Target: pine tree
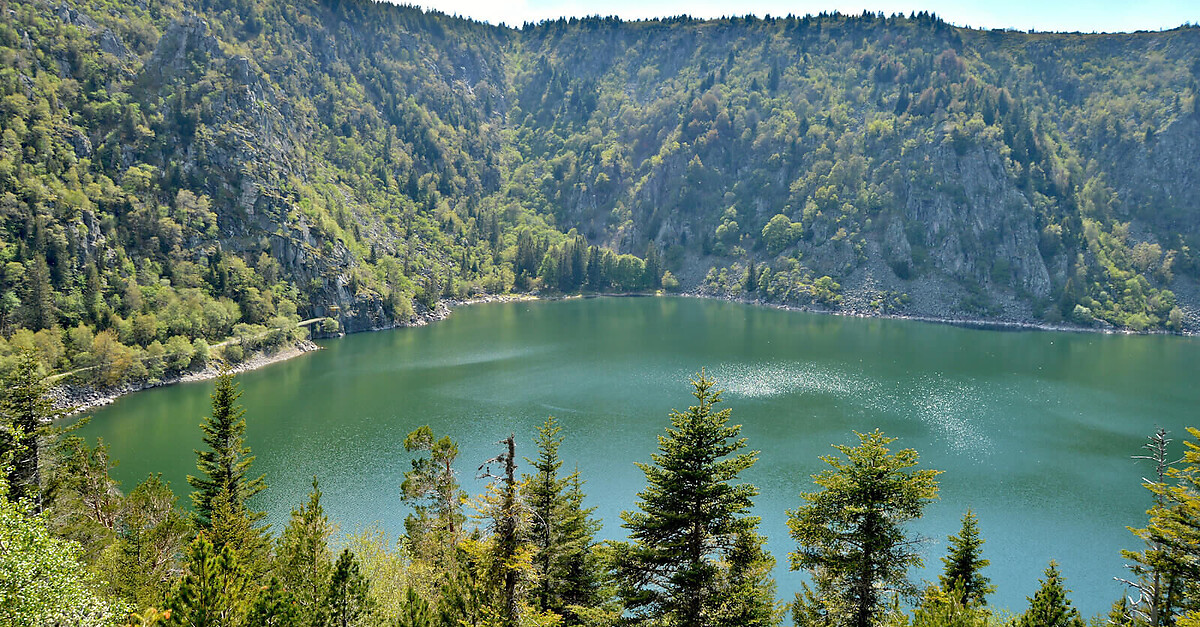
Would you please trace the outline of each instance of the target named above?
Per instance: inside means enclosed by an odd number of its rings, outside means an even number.
[[[1014,622],[1014,627],[1084,627],[1085,623],[1080,617],[1078,611],[1072,607],[1067,595],[1069,591],[1064,588],[1064,580],[1059,572],[1055,561],[1051,561],[1045,572],[1045,579],[1041,580],[1041,587],[1029,601],[1031,606]]]
[[[302,627],[306,622],[300,617],[303,615],[296,603],[293,595],[289,589],[285,588],[277,577],[271,577],[269,584],[262,590],[251,605],[243,627]]]
[[[324,594],[324,589],[333,567],[332,558],[328,542],[333,533],[333,527],[324,513],[317,479],[314,475],[308,504],[297,510],[293,510],[289,522],[278,539],[275,555],[274,572],[278,574],[284,586],[294,595],[295,601],[303,613],[310,615],[316,614],[320,609]]]
[[[976,517],[969,508],[962,518],[962,527],[958,535],[949,537],[950,542],[949,555],[941,559],[945,567],[944,573],[939,577],[939,584],[945,592],[962,591],[962,601],[968,605],[987,605],[986,597],[995,590],[988,578],[982,575],[980,571],[989,565],[990,561],[981,557],[982,546],[985,542],[979,535]]]
[[[229,545],[217,550],[202,532],[189,547],[186,572],[166,606],[171,610],[170,624],[191,627],[231,627],[239,625],[246,612],[247,576]]]
[[[451,551],[457,542],[465,518],[461,508],[466,499],[466,493],[460,489],[453,466],[458,454],[458,446],[447,436],[436,440],[429,426],[423,426],[408,434],[405,441],[405,450],[411,452],[428,451],[429,457],[416,457],[411,461],[412,469],[405,473],[401,488],[403,501],[413,504],[414,514],[408,516],[405,522],[406,532],[418,556],[432,558]]]
[[[506,448],[503,452],[480,466],[481,476],[499,480],[489,485],[481,512],[490,518],[493,534],[490,540],[487,560],[490,564],[489,583],[498,593],[497,608],[501,626],[514,627],[520,623],[524,601],[522,592],[531,573],[530,560],[533,550],[533,546],[524,541],[528,518],[527,512],[517,493],[514,436],[510,436],[499,442]],[[503,467],[501,476],[491,475],[489,466],[494,463]]]
[[[819,587],[810,597],[821,604],[813,612],[828,614],[834,623],[860,627],[870,627],[884,611],[884,592],[889,588],[907,593],[916,590],[906,577],[909,567],[922,565],[923,561],[917,549],[920,539],[910,538],[903,528],[905,522],[920,517],[925,505],[937,496],[936,470],[911,470],[919,463],[916,451],[907,448],[892,455],[887,445],[896,440],[877,431],[859,435],[860,446],[835,446],[847,459],[827,455],[821,459],[833,467],[814,476],[814,481],[823,490],[801,495],[807,504],[788,512],[788,525],[799,549],[789,555],[792,570],[809,569]]]
[[[370,617],[372,608],[369,593],[369,582],[361,573],[357,559],[349,549],[344,549],[337,561],[330,578],[324,602],[324,606],[328,617],[324,624],[334,627],[346,627],[365,624]]]
[[[673,411],[665,436],[659,436],[659,452],[652,456],[653,464],[638,464],[647,477],[648,487],[639,494],[639,511],[621,514],[632,541],[613,544],[613,561],[618,590],[629,615],[635,620],[659,621],[688,627],[706,625],[721,603],[722,560],[726,562],[741,537],[757,528],[758,518],[747,515],[758,489],[749,484],[733,484],[739,473],[755,464],[757,452],[737,453],[747,445],[738,425],[728,425],[731,409],[713,410],[721,400],[719,391],[713,391],[714,382],[702,372],[692,383],[697,403],[686,412]]]
[[[429,604],[411,587],[407,587],[404,601],[401,611],[401,615],[397,623],[397,627],[434,627],[433,615]]]
[[[1195,533],[1196,521],[1200,521],[1200,492],[1189,490],[1186,481],[1186,469],[1173,468],[1168,457],[1167,447],[1171,441],[1164,429],[1159,429],[1151,437],[1146,447],[1151,454],[1134,458],[1153,461],[1155,465],[1155,480],[1147,480],[1143,485],[1154,494],[1154,504],[1147,512],[1150,518],[1148,526],[1140,529],[1130,527],[1130,531],[1146,542],[1146,548],[1141,551],[1122,551],[1123,557],[1132,561],[1128,566],[1136,579],[1128,582],[1138,593],[1138,599],[1127,608],[1129,618],[1135,617],[1150,627],[1159,627],[1172,624],[1185,606],[1189,584],[1194,588],[1200,580],[1200,568],[1194,558],[1200,551],[1195,550],[1195,542],[1200,540],[1200,533]]]
[[[188,475],[188,483],[195,489],[191,496],[198,526],[202,529],[212,528],[216,499],[224,493],[231,509],[244,514],[253,524],[265,518],[265,514],[247,510],[246,501],[266,488],[263,476],[247,480],[248,470],[255,458],[250,455],[250,448],[243,444],[245,427],[244,410],[236,403],[241,394],[231,372],[225,371],[218,376],[212,398],[213,414],[201,424],[204,442],[209,450],[197,451],[197,467],[204,475],[200,477]]]

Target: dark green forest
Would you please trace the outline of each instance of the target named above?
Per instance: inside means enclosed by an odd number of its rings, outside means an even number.
[[[320,318],[319,334],[382,328],[436,316],[441,303],[486,295],[675,290],[827,310],[1056,324],[1141,331],[1195,329],[1200,276],[1197,175],[1199,28],[1111,36],[961,29],[928,14],[650,20],[562,19],[510,29],[368,0],[294,2],[235,0],[0,1],[0,367],[11,370],[21,350],[34,348],[46,372],[76,372],[80,382],[101,387],[172,376],[218,357],[228,364],[304,337],[299,321]]]
[[[960,530],[947,530],[948,546],[937,581],[913,581],[909,569],[923,565],[926,543],[908,527],[938,495],[940,471],[922,467],[919,454],[880,432],[856,433],[857,445],[836,445],[786,518],[795,549],[784,556],[771,556],[752,509],[760,490],[738,476],[759,460],[712,379],[701,372],[691,381],[695,405],[671,413],[652,458],[639,464],[647,483],[620,521],[625,540],[600,542],[601,525],[586,497],[587,479],[558,454],[566,433],[552,416],[533,433],[512,434],[497,442],[495,458],[461,460],[455,440],[423,426],[407,434],[399,462],[409,468],[401,485],[379,490],[408,509],[404,532],[394,541],[374,527],[343,535],[323,512],[319,477],[314,477],[308,503],[298,504],[277,534],[254,505],[271,480],[254,472],[254,455],[244,439],[247,419],[233,374],[221,374],[211,395],[212,412],[202,419],[203,448],[196,451],[196,474],[188,476],[190,508],[158,474],[125,492],[110,475],[115,462],[101,441],[94,448],[66,428],[44,422],[51,414],[33,352],[24,352],[15,378],[5,380],[0,452],[0,618],[3,625],[163,625],[230,627],[396,627],[628,626],[745,627],[791,624],[807,627],[1197,627],[1200,615],[1200,430],[1190,429],[1183,460],[1171,461],[1166,432],[1153,433],[1146,448],[1157,472],[1144,482],[1155,503],[1129,537],[1128,572],[1114,573],[1129,586],[1110,612],[1085,622],[1069,600],[1069,587],[1051,560],[1035,593],[1022,608],[993,608],[985,543],[972,510],[963,512]],[[778,559],[808,575],[801,590],[779,590],[771,575]],[[487,492],[471,497],[460,487],[460,478],[477,466]]]

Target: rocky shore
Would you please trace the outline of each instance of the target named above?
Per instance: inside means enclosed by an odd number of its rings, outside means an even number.
[[[144,390],[180,383],[208,380],[220,375],[222,361],[214,359],[205,368],[165,377],[161,379],[128,382],[108,388],[97,388],[92,386],[66,383],[54,386],[49,393],[55,409],[69,415],[77,415],[110,404],[122,396]],[[433,308],[417,314],[412,319],[387,326],[383,326],[370,330],[420,326],[446,319],[455,308],[479,303],[508,302],[537,300],[538,296],[526,295],[486,295],[475,298],[440,302]],[[257,369],[302,355],[322,348],[311,340],[306,339],[270,353],[258,352],[231,366],[230,370],[235,374]]]

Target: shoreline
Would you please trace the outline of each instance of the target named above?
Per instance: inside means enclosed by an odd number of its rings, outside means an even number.
[[[469,299],[440,301],[436,307],[407,322],[359,331],[370,332],[422,326],[448,318],[456,308],[478,304],[566,300],[581,298],[620,297],[673,297],[723,301],[787,311],[848,317],[904,320],[982,330],[1093,333],[1108,335],[1174,335],[1193,338],[1199,333],[1191,331],[1176,332],[1160,331],[1137,332],[1129,330],[1006,320],[993,320],[830,309],[689,292],[673,294],[659,291],[650,293],[597,293],[545,296],[534,294],[487,295]],[[55,410],[67,412],[60,417],[75,416],[107,405],[126,395],[145,390],[181,383],[197,382],[216,378],[220,373],[219,363],[215,361],[201,370],[188,372],[154,381],[131,382],[110,389],[102,389],[66,384],[52,387],[49,393]],[[257,353],[229,369],[235,374],[255,370],[322,349],[311,339],[305,339],[271,354]]]
[[[1034,331],[1084,333],[1092,333],[1104,335],[1134,335],[1195,337],[1200,335],[1199,331],[1168,331],[1164,330],[1136,331],[1111,327],[1102,327],[1015,320],[998,320],[918,314],[889,313],[851,309],[831,309],[801,305],[791,305],[766,301],[689,292],[674,294],[679,297],[724,301],[788,311],[859,318],[874,318],[912,321],[983,330],[1010,331]]]
[[[58,418],[74,417],[113,403],[121,397],[141,391],[182,383],[196,382],[214,379],[220,374],[222,361],[214,359],[205,368],[165,377],[159,380],[130,382],[110,388],[98,389],[87,385],[64,384],[51,386],[48,392],[54,410],[64,412]],[[434,309],[417,316],[414,320],[400,324],[370,329],[371,332],[397,328],[418,327],[446,319],[456,307],[485,303],[500,302],[513,302],[539,300],[537,295],[486,295],[481,297],[462,300],[441,301]],[[258,369],[323,349],[312,339],[307,338],[269,354],[258,352],[229,368],[232,374],[238,374]],[[342,337],[345,333],[339,333],[336,337]]]

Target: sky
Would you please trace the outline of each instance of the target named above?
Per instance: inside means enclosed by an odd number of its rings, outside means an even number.
[[[869,11],[889,14],[901,12],[931,11],[954,25],[982,28],[1012,28],[1022,30],[1100,32],[1121,32],[1168,29],[1187,23],[1200,24],[1200,0],[728,0],[406,0],[404,4],[411,4],[496,24],[503,22],[511,26],[566,16],[613,15],[629,20],[686,14],[706,18],[745,14],[782,16],[836,11],[853,14]]]

